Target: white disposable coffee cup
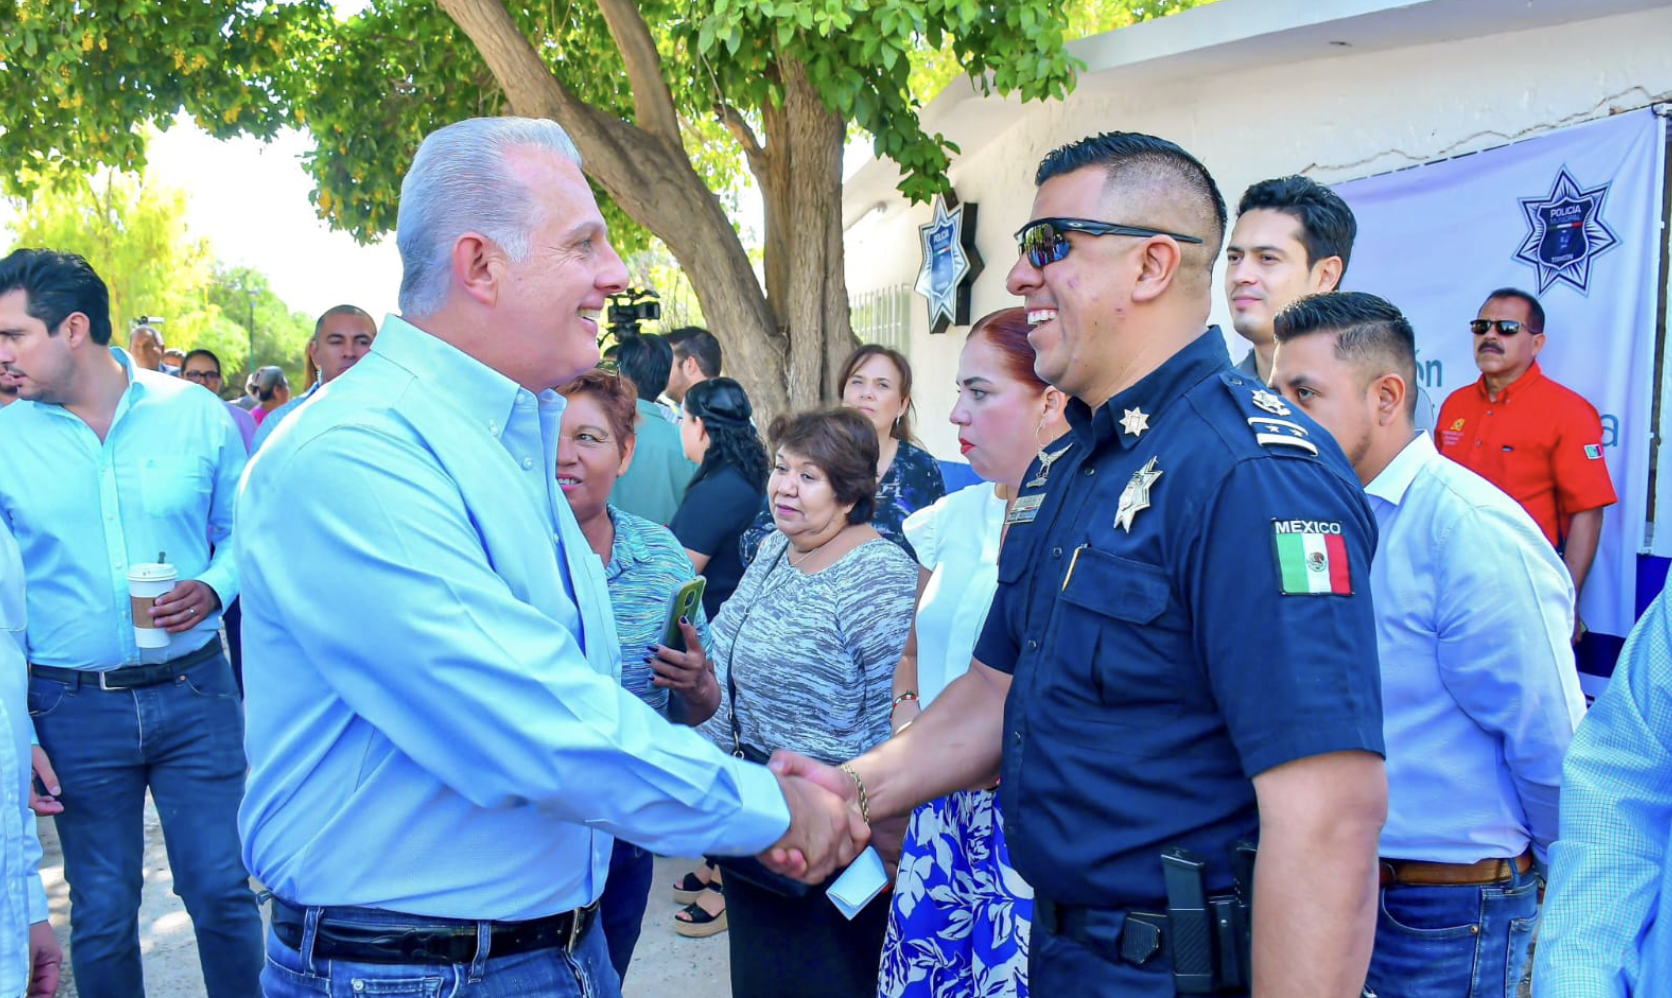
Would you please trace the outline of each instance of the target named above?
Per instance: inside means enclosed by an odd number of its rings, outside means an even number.
[[[137,645],[141,648],[164,648],[169,646],[173,635],[154,623],[150,614],[155,599],[173,590],[177,579],[177,568],[169,563],[141,563],[130,566],[128,573],[132,616]]]

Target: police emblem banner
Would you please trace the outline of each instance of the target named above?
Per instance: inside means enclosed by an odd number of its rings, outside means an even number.
[[[1581,597],[1581,616],[1594,632],[1625,636],[1635,620],[1636,560],[1644,544],[1653,438],[1652,409],[1665,142],[1664,121],[1647,108],[1470,155],[1336,186],[1358,217],[1359,234],[1343,286],[1384,296],[1404,310],[1417,331],[1419,380],[1438,407],[1450,393],[1479,379],[1468,325],[1489,291],[1510,285],[1537,294],[1547,313],[1546,341],[1538,361],[1547,376],[1583,395],[1603,416],[1603,452],[1620,502],[1606,511],[1600,548]]]

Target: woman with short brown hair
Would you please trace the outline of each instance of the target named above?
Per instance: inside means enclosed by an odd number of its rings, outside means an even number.
[[[888,738],[892,677],[911,623],[918,570],[908,557],[869,524],[876,487],[877,437],[871,422],[852,410],[836,409],[779,417],[769,429],[774,463],[766,492],[775,527],[714,623],[713,656],[722,696],[716,714],[701,728],[724,749],[760,759],[783,747],[832,764],[854,757]],[[872,904],[847,922],[819,889],[794,898],[728,870],[725,884],[733,998],[795,994],[847,998],[873,995],[887,915],[886,905]]]

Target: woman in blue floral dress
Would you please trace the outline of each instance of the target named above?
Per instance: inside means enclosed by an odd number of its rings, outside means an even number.
[[[894,679],[892,726],[897,733],[949,683],[967,669],[997,583],[997,564],[1010,504],[1037,450],[1068,446],[1054,441],[1066,430],[1062,395],[1036,378],[1024,310],[1013,307],[985,317],[974,325],[959,362],[960,397],[950,417],[971,467],[985,480],[944,498],[906,518],[903,529],[920,563],[919,600],[914,626]],[[1023,998],[1029,993],[1026,979],[1033,891],[1012,867],[994,790],[961,791],[923,805],[913,813],[899,865],[878,981],[879,998]]]

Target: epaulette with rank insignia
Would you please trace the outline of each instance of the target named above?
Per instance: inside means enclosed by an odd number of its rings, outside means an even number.
[[[1244,410],[1246,422],[1259,445],[1275,451],[1302,451],[1316,457],[1319,452],[1317,446],[1309,439],[1312,431],[1287,417],[1294,415],[1290,405],[1281,395],[1237,372],[1225,372],[1220,377]]]

